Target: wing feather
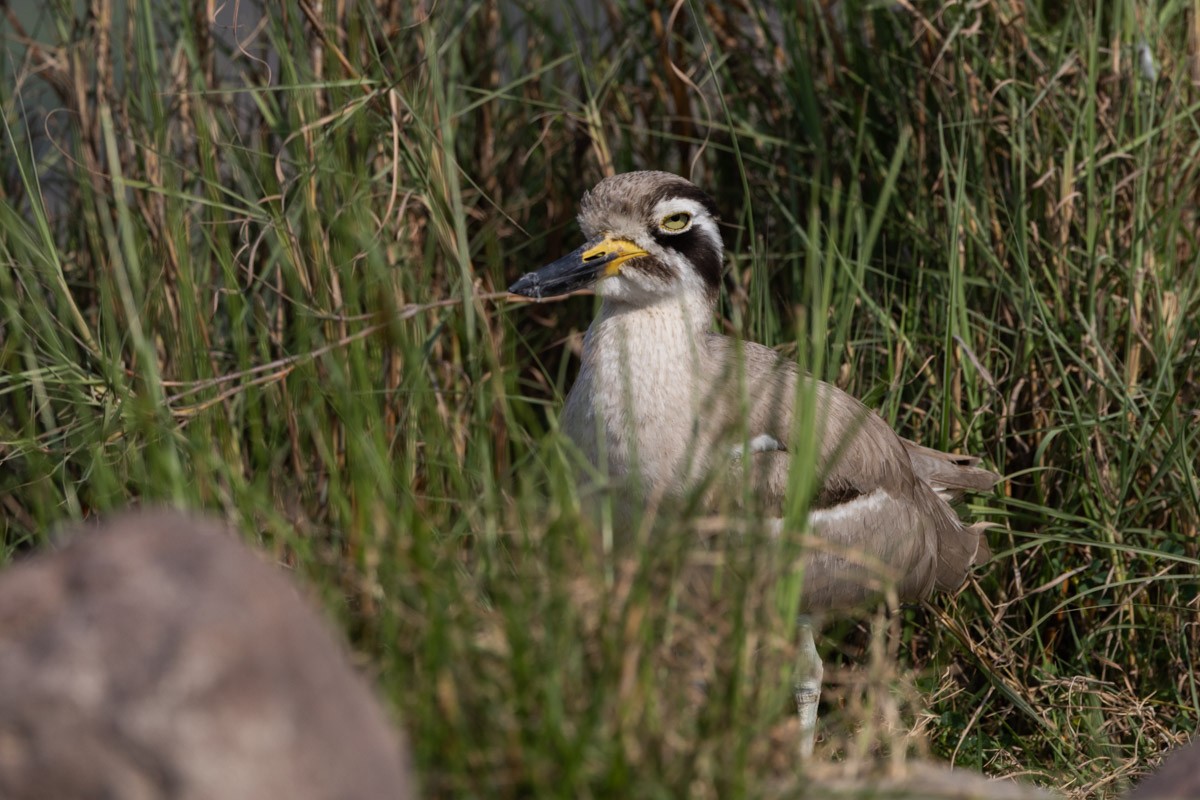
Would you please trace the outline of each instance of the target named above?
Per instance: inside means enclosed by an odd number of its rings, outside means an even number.
[[[803,374],[794,363],[766,347],[713,334],[709,339],[712,365],[727,372],[744,369],[745,394],[727,391],[735,375],[715,376],[709,385],[725,387],[711,411],[731,431],[744,414],[747,439],[785,443],[784,449],[750,447],[743,464],[763,512],[781,516],[786,505],[791,456],[805,439],[792,430],[797,403],[811,402],[819,485],[810,505],[810,526],[824,546],[811,553],[805,589],[806,607],[812,610],[847,607],[862,601],[864,592],[878,591],[878,565],[891,571],[902,600],[925,598],[934,587],[950,591],[963,583],[972,565],[987,559],[988,551],[982,535],[984,526],[964,526],[947,503],[968,491],[987,490],[1000,478],[976,465],[979,459],[942,453],[900,438],[883,419],[841,389]]]

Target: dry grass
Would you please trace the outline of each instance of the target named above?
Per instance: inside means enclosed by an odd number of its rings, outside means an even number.
[[[970,513],[995,522],[993,564],[962,592],[925,607],[831,622],[823,647],[834,666],[822,723],[825,755],[851,763],[925,753],[994,774],[1021,774],[1080,798],[1108,796],[1197,728],[1198,589],[1200,308],[1199,7],[1193,2],[800,3],[797,11],[732,4],[549,6],[531,3],[298,2],[264,17],[254,2],[172,9],[94,0],[84,6],[4,4],[0,233],[0,500],[7,553],[41,545],[48,525],[150,498],[220,511],[319,587],[412,731],[431,796],[779,796],[796,787],[789,694],[793,582],[787,551],[749,538],[696,536],[695,520],[666,518],[632,564],[593,550],[554,421],[592,305],[510,306],[498,293],[514,275],[572,246],[571,216],[579,193],[606,172],[649,166],[689,173],[720,198],[732,260],[722,326],[794,353],[927,444],[981,453],[1009,477],[1001,496],[979,499]]]

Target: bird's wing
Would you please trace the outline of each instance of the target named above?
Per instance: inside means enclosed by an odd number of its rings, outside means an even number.
[[[908,496],[916,479],[909,455],[899,436],[877,415],[854,398],[834,386],[802,374],[794,363],[765,346],[714,335],[710,339],[710,363],[725,374],[708,381],[707,385],[721,387],[720,397],[715,399],[708,418],[726,423],[725,436],[740,437],[738,422],[745,420],[744,435],[751,444],[760,435],[785,444],[783,450],[816,448],[818,487],[811,502],[814,508],[827,507],[879,489]],[[755,452],[751,446],[755,472],[755,488],[763,501],[782,505],[787,491],[788,458],[775,447]],[[796,424],[795,408],[809,412]]]
[[[962,584],[972,565],[987,559],[981,526],[964,527],[939,494],[989,488],[997,477],[975,466],[974,458],[946,455],[901,439],[883,419],[840,389],[801,373],[793,362],[758,344],[713,336],[710,344],[718,357],[710,360],[729,373],[722,383],[729,405],[717,414],[727,420],[746,419],[745,437],[751,446],[743,465],[764,514],[781,516],[786,505],[792,452],[809,444],[816,451],[816,488],[810,502],[809,525],[830,551],[812,555],[813,577],[806,581],[805,594],[809,608],[841,607],[858,603],[872,565],[894,570],[901,598],[924,598],[932,588],[953,589]],[[794,427],[797,407],[809,413]],[[760,444],[785,443],[781,447],[753,446],[756,437]],[[807,424],[813,428],[807,439],[802,429]]]
[[[967,491],[985,491],[991,488],[1000,480],[1000,476],[990,471],[978,467],[980,459],[973,456],[947,453],[926,447],[902,438],[902,443],[907,451],[916,476],[929,485],[939,496],[950,502],[958,502]]]

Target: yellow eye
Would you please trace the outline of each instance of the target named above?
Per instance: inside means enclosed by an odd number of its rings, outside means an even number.
[[[660,228],[665,231],[675,233],[685,230],[689,225],[691,221],[691,215],[685,212],[678,212],[665,217],[660,224]]]

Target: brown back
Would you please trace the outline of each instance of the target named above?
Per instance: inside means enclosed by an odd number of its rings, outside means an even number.
[[[814,509],[834,509],[842,503],[882,491],[872,510],[861,510],[832,524],[813,526],[818,537],[859,558],[815,555],[806,583],[804,607],[812,612],[854,606],[873,593],[863,580],[879,570],[861,566],[872,561],[891,566],[901,600],[925,599],[934,588],[950,591],[961,585],[974,564],[985,562],[989,554],[981,526],[964,527],[948,503],[968,490],[983,490],[995,484],[999,477],[974,466],[978,459],[943,453],[902,440],[882,418],[836,387],[802,374],[794,362],[763,346],[710,333],[706,340],[714,368],[729,372],[744,366],[748,408],[747,427],[752,434],[766,433],[783,443],[792,440],[793,417],[800,403],[809,403],[816,432],[817,463],[823,483],[813,502]],[[757,455],[752,476],[757,493],[767,506],[783,509],[789,484],[790,454],[773,452]],[[721,373],[710,378],[709,384],[722,387],[737,379]],[[736,419],[737,407],[721,409],[721,418]]]

